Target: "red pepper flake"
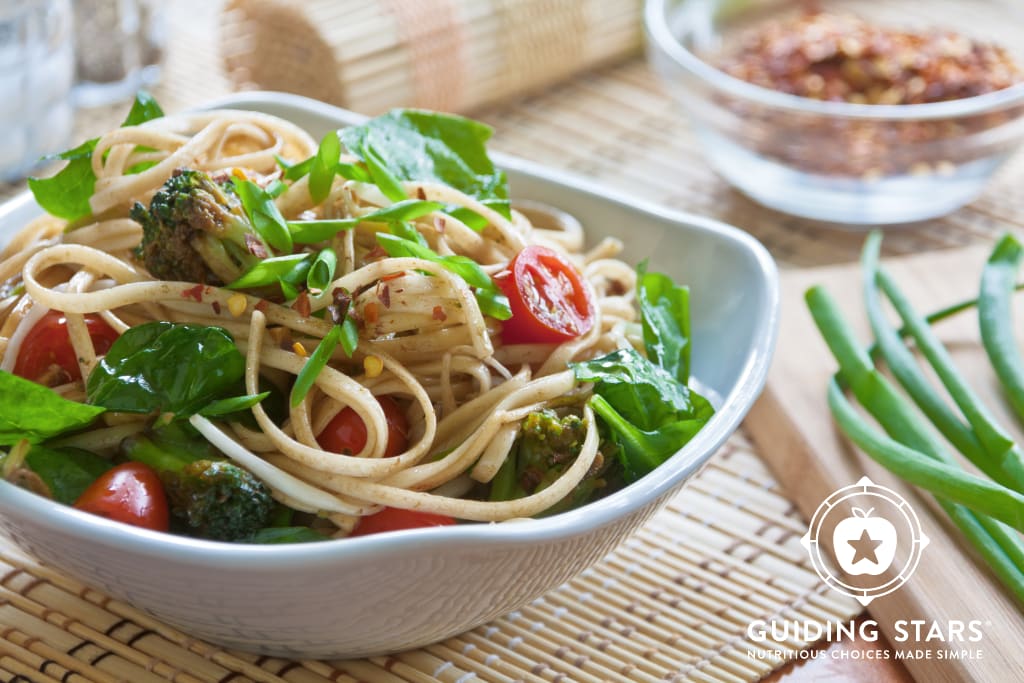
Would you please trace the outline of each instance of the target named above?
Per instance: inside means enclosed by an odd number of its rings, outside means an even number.
[[[379,306],[374,302],[369,302],[364,307],[363,315],[366,322],[372,324],[377,322],[379,318]]]
[[[405,275],[405,271],[400,271],[396,273],[389,274],[380,278],[380,282],[387,282],[401,277]]]
[[[386,284],[382,284],[378,293],[378,297],[385,307],[386,308],[390,308],[391,303],[390,294],[390,287]]]
[[[202,302],[202,297],[204,289],[203,285],[198,284],[193,287],[183,290],[182,295],[184,299],[193,299],[197,302]]]
[[[1024,79],[1024,73],[1007,50],[997,45],[975,41],[949,30],[908,31],[873,24],[852,14],[809,11],[798,17],[766,22],[740,38],[740,50],[721,59],[719,66],[732,76],[793,95],[828,101],[843,101],[861,104],[918,104],[966,98],[1006,88]]]
[[[442,306],[437,305],[433,307],[432,316],[434,320],[443,321],[447,320],[447,316]]]
[[[424,190],[422,187],[418,187],[417,190],[417,195],[418,199],[422,200],[426,200],[426,195]]]
[[[368,263],[387,257],[387,252],[380,245],[376,245],[373,249],[366,254],[364,258],[364,263]]]
[[[256,257],[262,259],[268,258],[269,255],[263,243],[254,235],[247,233],[244,238],[247,250]]]
[[[434,221],[434,225],[436,230],[439,234],[444,234],[446,227],[446,220],[442,217],[435,217]]]
[[[262,299],[255,305],[254,309],[264,314],[269,307],[269,302]]]
[[[213,310],[216,315],[221,315],[221,306],[220,301],[214,300],[211,304]]]
[[[300,317],[308,318],[311,314],[311,304],[307,290],[302,290],[292,305],[293,310],[299,313]]]
[[[327,308],[333,322],[338,325],[342,325],[348,313],[352,299],[350,292],[347,289],[339,287],[332,290],[332,296],[333,302]]]

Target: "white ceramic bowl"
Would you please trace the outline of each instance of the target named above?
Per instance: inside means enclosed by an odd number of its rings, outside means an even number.
[[[738,229],[710,220],[641,204],[614,191],[516,159],[495,155],[497,163],[508,171],[513,198],[536,200],[566,210],[581,220],[592,243],[609,234],[624,238],[628,262],[650,258],[651,266],[692,287],[693,373],[718,406],[718,413],[691,442],[649,477],[583,508],[541,520],[422,529],[320,543],[284,546],[233,545],[172,536],[123,525],[55,503],[0,481],[0,529],[19,546],[44,561],[193,635],[224,646],[288,657],[355,657],[413,648],[448,638],[520,607],[566,581],[611,551],[698,471],[740,423],[763,386],[776,337],[778,314],[777,273],[772,259],[759,243]],[[319,138],[325,131],[361,120],[352,113],[304,98],[266,93],[238,95],[210,105],[264,111],[291,120]],[[0,209],[0,244],[40,211],[30,197],[21,197]]]

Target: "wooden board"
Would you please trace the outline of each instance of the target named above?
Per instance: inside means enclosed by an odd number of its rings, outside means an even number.
[[[808,520],[820,503],[838,488],[855,483],[863,476],[900,491],[916,510],[931,541],[914,576],[896,592],[871,602],[869,612],[897,650],[916,647],[914,643],[899,642],[894,624],[898,620],[924,619],[945,626],[948,620],[980,620],[983,638],[979,644],[949,645],[981,650],[982,659],[955,660],[937,659],[946,646],[936,640],[919,646],[932,651],[931,658],[905,662],[918,681],[996,681],[1017,679],[1021,670],[1020,646],[1024,641],[1024,619],[1018,606],[973,555],[929,495],[912,490],[850,445],[835,429],[825,400],[826,382],[836,365],[816,330],[802,298],[806,289],[815,284],[825,284],[866,342],[869,336],[862,300],[859,266],[852,264],[787,272],[783,274],[781,331],[774,363],[765,392],[747,420],[748,431],[788,494]],[[988,248],[972,247],[889,261],[885,264],[920,311],[930,311],[975,295]],[[938,325],[937,330],[971,383],[1006,426],[1020,436],[999,396],[999,389],[978,341],[977,318],[972,312]],[[1017,320],[1024,320],[1024,310],[1016,310]]]

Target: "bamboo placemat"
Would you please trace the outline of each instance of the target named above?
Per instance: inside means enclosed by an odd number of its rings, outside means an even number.
[[[665,680],[752,681],[764,675],[782,660],[751,657],[745,631],[750,622],[777,614],[787,619],[846,620],[860,611],[860,606],[822,588],[797,540],[806,527],[743,435],[739,433],[687,489],[635,536],[593,569],[520,611],[444,643],[395,656],[348,662],[285,661],[226,651],[189,637],[0,545],[0,682],[173,681],[188,683],[259,681],[358,681],[467,683],[471,681],[642,681]],[[476,114],[496,127],[494,147],[549,165],[584,174],[646,200],[722,219],[749,230],[766,244],[783,266],[817,265],[855,259],[863,236],[760,208],[726,186],[705,166],[690,130],[641,59],[568,81],[542,94]],[[189,0],[169,5],[171,39],[164,79],[155,93],[167,111],[178,111],[230,92],[228,80],[217,68],[217,2]],[[1015,191],[1024,181],[1024,158],[1016,156],[977,202],[943,219],[892,231],[885,243],[891,252],[904,253],[955,246],[987,238],[1024,218],[1024,196]],[[123,115],[123,105],[82,113],[77,137],[91,136],[116,124]],[[790,641],[777,648],[781,655],[807,645]],[[0,199],[23,188],[0,185]]]
[[[785,656],[810,644],[800,641],[763,645],[747,640],[747,625],[757,619],[845,620],[859,612],[859,604],[830,591],[818,579],[798,541],[806,526],[743,437],[734,438],[699,476],[634,536],[595,567],[522,609],[462,635],[416,651],[364,660],[339,662],[287,661],[222,650],[157,622],[137,610],[28,559],[10,547],[0,546],[0,681],[82,683],[131,682],[222,683],[248,681],[421,683],[511,682],[692,681],[740,682],[756,680],[772,670]]]

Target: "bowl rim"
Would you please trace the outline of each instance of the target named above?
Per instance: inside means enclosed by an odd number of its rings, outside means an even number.
[[[670,4],[679,4],[688,0],[645,0],[643,19],[649,47],[654,45],[681,67],[713,89],[763,105],[799,114],[815,114],[832,117],[874,121],[911,121],[956,118],[993,112],[1024,102],[1024,82],[999,90],[967,98],[931,103],[896,105],[878,105],[816,100],[774,90],[745,81],[716,68],[685,47],[669,28],[666,17]]]
[[[731,243],[750,260],[750,274],[761,284],[759,313],[753,329],[751,347],[736,382],[711,421],[693,439],[658,468],[661,476],[647,476],[604,498],[551,517],[504,523],[477,523],[409,530],[324,542],[275,545],[241,544],[190,538],[125,525],[63,505],[0,480],[0,510],[10,507],[55,531],[85,536],[116,550],[134,554],[144,553],[153,559],[217,568],[259,567],[268,571],[300,565],[315,566],[401,553],[412,547],[501,546],[554,542],[592,532],[617,521],[663,497],[702,467],[740,424],[764,386],[777,339],[780,313],[779,277],[776,264],[766,248],[750,234],[726,223],[629,197],[615,189],[580,176],[507,155],[492,152],[492,156],[501,167],[533,176],[543,182],[567,186],[665,222],[685,224],[688,229]],[[319,101],[291,94],[253,91],[216,99],[200,108],[236,108],[263,111],[263,107],[291,107],[295,113],[311,113],[346,123],[361,121],[366,117]],[[0,224],[34,204],[33,196],[28,191],[0,205]]]

